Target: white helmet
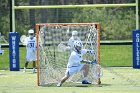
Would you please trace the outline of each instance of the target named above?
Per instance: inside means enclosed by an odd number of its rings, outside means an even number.
[[[30,34],[34,34],[34,30],[32,29],[31,29],[27,32]]]
[[[34,30],[32,29],[31,28],[28,32],[30,38],[33,38],[34,36]]]
[[[82,49],[82,42],[81,41],[76,41],[74,42],[74,50],[79,51]],[[78,48],[78,47],[80,47]],[[79,48],[80,48],[80,49]]]
[[[78,34],[78,32],[76,31],[72,31],[72,36],[77,36]]]

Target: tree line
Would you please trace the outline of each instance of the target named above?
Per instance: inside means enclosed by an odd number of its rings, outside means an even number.
[[[88,23],[99,22],[101,25],[101,39],[104,40],[110,40],[131,39],[131,34],[133,29],[135,29],[135,7],[114,7],[112,8],[84,8],[64,9],[66,8],[60,9],[40,9],[20,10],[16,10],[15,16],[16,18],[16,24],[15,22],[16,28],[16,32],[18,32],[21,34],[19,35],[26,34],[28,33],[26,32],[30,29],[35,29],[35,24],[38,23],[72,23],[77,22],[75,23],[81,22],[79,23],[88,22]],[[15,0],[15,6],[26,5],[71,5],[90,4],[108,4],[133,3],[136,1],[134,0]],[[8,38],[8,34],[10,31],[10,10],[9,1],[11,0],[1,0],[0,3],[0,32],[4,35],[7,40]]]

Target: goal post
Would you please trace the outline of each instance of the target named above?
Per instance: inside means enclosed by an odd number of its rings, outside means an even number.
[[[100,64],[100,24],[98,23],[43,23],[39,24],[36,24],[36,31],[37,49],[37,70],[38,68],[37,75],[37,82],[39,86],[46,85],[52,85],[58,83],[65,74],[65,72],[68,60],[70,54],[70,50],[63,51],[59,51],[58,45],[61,43],[62,43],[66,46],[68,46],[68,41],[71,36],[72,31],[76,31],[75,30],[78,32],[78,36],[81,40],[83,43],[83,47],[86,49],[93,48],[95,52],[91,55],[92,54],[88,54],[84,55],[84,59],[87,60],[97,60],[97,63]],[[94,84],[96,83],[96,84],[100,82],[100,73],[98,73],[98,76],[93,75],[93,65],[90,65],[90,69],[88,77],[88,80]],[[77,73],[68,80],[67,83],[68,84],[79,82],[81,82],[82,78],[81,73]],[[89,36],[90,33],[90,38]],[[64,48],[66,47],[61,47]]]

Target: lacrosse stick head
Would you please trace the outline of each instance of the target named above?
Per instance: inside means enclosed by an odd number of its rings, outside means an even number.
[[[65,52],[67,47],[65,47],[67,46],[62,43],[60,43],[57,48],[58,51],[61,52]]]
[[[26,35],[22,35],[20,38],[21,43],[24,45],[26,45],[25,42],[26,37],[27,39]]]

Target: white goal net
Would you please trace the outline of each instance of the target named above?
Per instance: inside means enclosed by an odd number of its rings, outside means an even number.
[[[37,72],[38,78],[38,85],[52,85],[58,83],[65,74],[65,72],[67,65],[68,59],[70,54],[70,50],[67,49],[68,43],[68,41],[71,36],[72,31],[76,31],[78,32],[78,36],[81,40],[85,49],[89,49],[90,48],[94,49],[94,53],[91,55],[92,54],[88,54],[84,55],[84,59],[87,60],[96,60],[99,65],[100,63],[100,24],[98,23],[47,23],[43,24],[36,24],[36,29],[37,47],[37,60],[38,74]],[[88,80],[93,83],[99,81],[100,77],[98,71],[92,70],[96,68],[95,67],[94,65],[90,65],[90,70],[88,76]],[[74,83],[81,82],[82,78],[82,74],[80,73],[76,73],[78,74],[75,74],[68,80],[67,81],[68,84]]]

